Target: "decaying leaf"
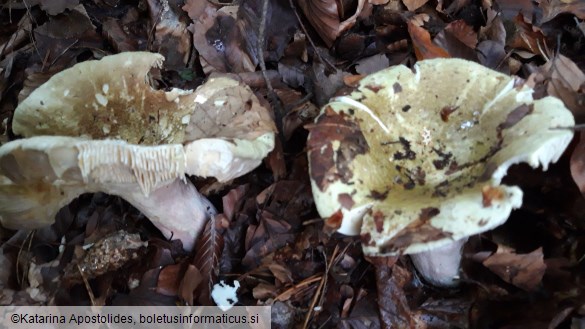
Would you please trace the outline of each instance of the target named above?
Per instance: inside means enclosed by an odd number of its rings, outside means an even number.
[[[464,20],[457,20],[450,23],[445,27],[445,31],[450,33],[467,46],[472,49],[476,49],[475,48],[478,42],[478,38],[477,34],[470,25],[467,25]]]
[[[192,265],[197,269],[201,276],[202,283],[197,291],[193,291],[196,295],[194,296],[200,305],[214,305],[211,299],[211,293],[213,285],[217,283],[219,272],[219,262],[224,246],[223,234],[227,220],[224,215],[220,214],[211,218],[208,222],[201,237],[199,238],[195,247],[196,253],[192,261]],[[198,288],[196,285],[188,285],[193,288]],[[193,301],[187,299],[191,306]],[[186,275],[184,280],[188,279]]]
[[[585,2],[578,0],[541,0],[537,1],[540,8],[542,8],[543,12],[542,23],[547,22],[555,18],[560,14],[567,13],[575,15],[578,19],[585,19]]]
[[[507,44],[509,46],[518,49],[524,49],[535,55],[540,55],[546,58],[548,57],[546,45],[546,38],[539,28],[530,23],[525,20],[524,16],[518,14],[514,19],[515,29],[514,34],[510,35]]]
[[[357,0],[357,8],[354,12],[345,17],[345,8],[343,8],[343,1],[329,0],[318,1],[300,0],[299,4],[304,13],[311,24],[329,48],[339,35],[354,25],[365,4],[365,0]]]
[[[487,267],[493,272],[505,281],[527,291],[531,291],[539,286],[545,273],[546,268],[541,247],[532,252],[527,254],[517,254],[513,252],[497,252],[483,261],[483,265]]]
[[[451,57],[448,52],[444,49],[434,44],[431,40],[430,33],[423,28],[409,21],[408,24],[408,31],[410,35],[412,40],[415,53],[418,60],[438,58],[447,58]]]
[[[429,1],[427,0],[402,0],[402,1],[409,11],[414,11],[426,4]]]
[[[55,15],[59,14],[63,12],[67,9],[71,9],[79,4],[79,0],[40,0],[40,7],[50,15]]]
[[[361,75],[367,75],[378,71],[388,67],[389,65],[389,61],[387,57],[383,54],[379,54],[377,55],[371,56],[358,61],[356,67],[356,72]]]
[[[578,143],[575,147],[571,156],[570,163],[570,169],[572,177],[577,186],[585,198],[585,134],[581,133],[580,139]]]
[[[254,72],[256,65],[256,59],[243,47],[242,41],[243,39],[241,30],[237,27],[237,7],[233,6],[226,6],[219,9],[207,1],[190,0],[186,2],[183,8],[189,15],[193,22],[188,28],[193,34],[193,43],[199,54],[201,63],[205,72],[210,73],[214,71],[239,73],[242,72]]]
[[[187,24],[181,15],[183,13],[176,0],[164,1],[147,0],[150,13],[151,25],[154,32],[154,37],[152,41],[151,49],[165,55],[167,68],[177,69],[185,67],[189,59],[191,48],[191,37],[187,29]]]

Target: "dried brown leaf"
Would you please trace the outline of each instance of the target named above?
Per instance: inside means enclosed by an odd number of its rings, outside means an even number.
[[[504,44],[491,40],[484,40],[478,44],[477,48],[478,52],[479,62],[483,65],[487,67],[507,74],[507,68],[504,64],[504,61],[507,55],[505,49]]]
[[[278,71],[281,76],[283,81],[288,85],[293,88],[297,88],[303,86],[306,80],[305,71],[302,65],[297,62],[293,62],[289,64],[286,60],[278,62]]]
[[[460,40],[450,32],[446,30],[442,30],[444,31],[439,32],[433,40],[433,43],[439,47],[446,50],[451,57],[460,58],[466,59],[472,61],[477,61],[477,51],[473,48],[471,48]]]
[[[119,20],[112,18],[106,18],[102,23],[102,33],[109,41],[117,52],[132,51],[138,50],[137,36],[131,36],[130,33],[125,31],[123,25]]]
[[[311,0],[299,0],[299,5],[305,15],[313,27],[328,47],[331,47],[339,35],[354,25],[365,4],[365,0],[358,0],[356,11],[349,18],[340,17],[340,13],[344,10],[338,7],[340,2],[333,0],[309,1]]]
[[[478,42],[478,38],[477,34],[470,25],[467,25],[464,20],[457,20],[450,23],[445,27],[445,31],[449,32],[456,38],[470,48],[474,50]]]
[[[294,13],[288,1],[279,1],[269,0],[267,6],[265,17],[265,32],[264,36],[263,55],[266,61],[278,61],[282,56],[297,27],[298,22]],[[256,61],[258,48],[258,35],[261,21],[263,14],[263,0],[249,0],[242,1],[237,14],[237,24],[251,57]]]
[[[546,268],[543,258],[542,248],[539,248],[532,252],[527,254],[518,254],[511,252],[497,252],[483,261],[483,265],[488,268],[502,279],[507,282],[527,291],[532,291],[537,288],[541,282],[545,272]]]
[[[492,9],[488,9],[486,14],[487,18],[486,26],[480,28],[480,39],[484,40],[491,40],[496,42],[502,45],[504,45],[506,41],[506,37],[507,33],[505,28],[501,17],[498,12]]]
[[[430,33],[426,30],[409,21],[408,24],[408,31],[411,37],[416,57],[419,60],[429,59],[436,58],[449,58],[450,56],[448,52],[444,49],[434,44],[431,40]]]
[[[402,1],[409,11],[414,11],[426,4],[429,1],[427,0],[402,0]]]
[[[571,156],[570,163],[570,169],[572,177],[577,186],[583,195],[585,196],[585,134],[581,133],[579,142],[576,146]]]
[[[147,0],[150,14],[150,25],[154,31],[154,37],[151,45],[151,49],[161,54],[165,57],[165,65],[167,68],[174,69],[184,68],[188,61],[191,49],[191,36],[187,28],[187,23],[181,19],[182,12],[178,5],[176,0],[170,1]]]
[[[542,23],[550,21],[558,15],[563,13],[567,13],[575,15],[578,19],[585,19],[585,2],[578,0],[542,0],[538,1],[539,7],[543,9],[543,14]]]
[[[544,65],[541,69],[550,73],[550,78],[558,80],[564,83],[573,91],[579,91],[585,84],[585,74],[571,59],[561,54],[559,54]],[[551,95],[559,97],[559,95],[551,94]]]
[[[382,53],[365,58],[358,61],[356,67],[356,72],[361,75],[367,75],[381,70],[389,66],[389,61],[385,54]]]
[[[244,200],[242,199],[249,189],[249,184],[244,184],[230,190],[227,194],[222,197],[223,211],[225,218],[230,221],[234,220],[234,215],[236,211],[238,211],[241,204]]]
[[[163,267],[160,271],[158,277],[155,291],[160,294],[167,296],[173,296],[173,297],[178,295],[179,286],[181,281],[180,278],[181,268],[183,267],[182,264],[174,264]]]
[[[310,71],[310,76],[314,86],[314,91],[316,103],[317,106],[322,106],[327,103],[344,84],[343,80],[344,76],[349,75],[341,70],[337,70],[332,73],[325,72],[325,65],[321,63],[315,62],[314,63]]]
[[[202,274],[196,266],[191,264],[188,264],[187,268],[179,285],[177,294],[180,298],[184,300],[187,305],[193,305],[194,299],[193,300],[194,294],[200,286],[204,279]]]
[[[280,97],[284,104],[297,104],[296,106],[287,112],[287,113],[283,119],[283,127],[285,139],[288,140],[292,136],[296,129],[303,126],[308,123],[312,122],[319,112],[319,110],[312,102],[308,101],[301,102],[300,93],[295,97],[286,101],[283,98],[283,93],[279,93],[279,97]]]
[[[272,298],[276,296],[276,287],[273,285],[266,283],[262,282],[255,287],[253,288],[252,293],[254,298],[260,300],[265,300],[269,298]]]
[[[209,2],[205,1],[192,0],[187,2],[183,8],[189,15],[193,19],[193,23],[187,29],[193,33],[193,45],[197,49],[204,72],[209,73],[216,71],[221,72],[232,72],[236,73],[245,72],[251,72],[255,71],[256,63],[255,57],[243,48],[245,43],[241,31],[237,26],[236,15],[237,8],[232,6],[223,7],[219,10]],[[198,2],[206,5],[195,4]]]
[[[67,9],[71,9],[79,4],[79,0],[41,0],[40,5],[41,9],[48,13],[50,15],[56,15],[62,13]]]
[[[391,268],[382,264],[376,265],[376,282],[378,297],[378,304],[380,315],[380,319],[386,328],[414,328],[415,324],[411,314],[412,314],[407,298],[404,291],[404,286],[410,279],[410,273],[396,264]]]
[[[535,13],[535,2],[538,1],[526,0],[494,0],[503,18],[507,20],[514,18],[515,16],[519,14],[523,15],[526,19],[531,19]]]
[[[570,59],[560,54],[558,54],[542,66],[539,69],[532,77],[537,83],[544,83],[548,95],[554,96],[562,100],[565,104],[573,113],[577,121],[583,120],[585,117],[585,86],[585,73]]]
[[[120,306],[124,305],[129,306],[140,306],[173,305],[176,301],[176,295],[170,296],[161,294],[156,291],[156,286],[157,288],[159,274],[161,270],[160,268],[155,268],[145,272],[140,281],[140,285],[136,288],[130,291],[129,295],[118,295],[112,302],[112,306]],[[178,283],[178,279],[173,282]]]
[[[275,278],[279,280],[281,284],[286,284],[291,283],[293,282],[291,270],[288,268],[280,264],[273,263],[268,265],[269,270],[271,271]]]
[[[527,50],[533,54],[540,55],[546,58],[549,56],[544,52],[546,48],[546,38],[539,28],[526,21],[524,17],[519,13],[513,20],[515,28],[514,33],[508,39],[507,46],[514,48]]]
[[[219,261],[223,252],[224,242],[223,233],[225,229],[221,225],[221,217],[227,220],[222,213],[211,218],[207,224],[201,237],[198,239],[194,249],[196,252],[192,263],[200,272],[203,283],[196,297],[201,305],[215,305],[210,297],[210,293],[214,284],[217,283],[217,279],[219,274]]]

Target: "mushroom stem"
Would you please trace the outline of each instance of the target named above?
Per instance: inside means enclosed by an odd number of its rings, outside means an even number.
[[[178,239],[182,241],[184,250],[191,251],[197,238],[203,229],[208,219],[217,212],[214,206],[202,195],[198,192],[191,182],[187,181],[185,182],[180,179],[177,179],[172,182],[153,191],[146,197],[141,190],[137,189],[131,193],[118,193],[114,191],[112,193],[120,196],[130,203],[144,214],[161,232],[167,238]]]
[[[462,249],[468,238],[464,238],[453,242],[444,246],[427,251],[410,255],[412,261],[421,276],[429,283],[436,286],[449,287],[454,286],[458,284],[460,263],[462,256]]]

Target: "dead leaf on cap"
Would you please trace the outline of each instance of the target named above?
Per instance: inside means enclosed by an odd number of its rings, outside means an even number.
[[[546,269],[546,265],[543,258],[542,248],[539,248],[532,252],[527,254],[517,254],[510,251],[500,252],[500,249],[494,254],[486,259],[483,264],[503,280],[516,286],[526,291],[534,291],[541,282]]]

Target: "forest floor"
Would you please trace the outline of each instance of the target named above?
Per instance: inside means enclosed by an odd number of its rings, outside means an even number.
[[[545,171],[522,164],[512,166],[502,182],[520,187],[524,194],[522,206],[512,212],[504,226],[471,237],[465,247],[458,286],[450,288],[432,287],[419,276],[408,256],[372,258],[364,256],[360,238],[333,233],[330,219],[321,219],[315,207],[311,189],[307,151],[308,129],[323,107],[339,90],[351,88],[362,77],[394,65],[412,66],[419,61],[435,58],[463,58],[507,75],[519,76],[534,88],[534,99],[551,95],[561,99],[579,124],[585,121],[585,1],[575,0],[245,0],[241,1],[163,0],[6,0],[0,9],[0,115],[2,143],[19,138],[11,129],[13,113],[23,99],[57,73],[81,62],[127,51],[158,52],[166,58],[162,69],[151,71],[152,86],[157,89],[195,89],[210,77],[228,76],[246,83],[275,118],[278,135],[275,149],[256,170],[225,183],[194,177],[190,179],[221,213],[214,228],[209,224],[192,253],[184,251],[179,240],[168,241],[142,214],[120,198],[101,193],[84,194],[59,211],[54,225],[31,231],[15,231],[1,228],[0,305],[213,305],[209,292],[212,283],[239,280],[238,305],[272,305],[273,328],[585,328],[585,165],[585,140],[576,128],[575,137],[558,162]],[[92,242],[96,248],[119,235],[148,241],[148,246],[128,251],[121,261],[95,264],[93,272],[81,274],[75,264],[104,262],[104,258],[91,258],[82,247]],[[450,83],[448,77],[436,77],[437,85]]]

